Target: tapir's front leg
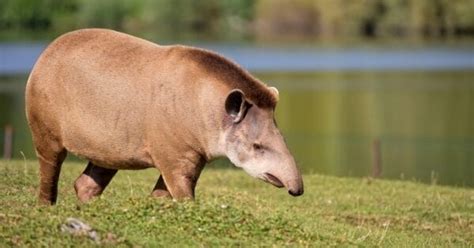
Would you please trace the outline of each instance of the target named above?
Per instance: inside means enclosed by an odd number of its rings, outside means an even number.
[[[160,168],[161,174],[160,178],[163,178],[164,185],[167,190],[173,198],[178,200],[185,199],[194,199],[195,188],[197,181],[204,166],[205,162],[201,157],[197,161],[188,159],[181,160],[176,162],[172,164],[166,164],[166,166],[160,166],[163,168]],[[159,186],[160,182],[159,180],[156,185]]]
[[[164,181],[163,176],[160,175],[160,176],[151,194],[152,196],[157,197],[171,197],[171,195],[168,190]]]

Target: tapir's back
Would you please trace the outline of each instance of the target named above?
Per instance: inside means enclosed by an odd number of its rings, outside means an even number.
[[[172,86],[167,86],[172,80],[167,60],[173,57],[172,49],[160,46],[144,40],[110,30],[94,29],[86,29],[65,34],[53,42],[41,55],[29,78],[26,91],[26,105],[27,115],[34,139],[42,139],[41,135],[52,135],[61,141],[67,150],[91,160],[99,163],[103,160],[112,163],[135,160],[138,164],[143,163],[151,167],[151,161],[143,161],[146,156],[145,146],[147,126],[150,107],[160,101],[168,101],[169,94],[159,94]],[[116,161],[110,161],[110,157],[116,157],[120,154]]]

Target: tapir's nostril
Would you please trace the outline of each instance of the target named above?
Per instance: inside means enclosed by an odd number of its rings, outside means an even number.
[[[289,190],[288,193],[293,196],[299,196],[303,194],[304,192],[305,191],[301,188],[302,189],[294,190]]]

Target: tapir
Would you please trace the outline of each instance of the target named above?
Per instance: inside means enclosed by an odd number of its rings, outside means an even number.
[[[303,195],[303,179],[275,121],[274,112],[279,98],[277,90],[263,83],[233,62],[216,53],[203,49],[179,45],[162,46],[130,35],[107,29],[83,29],[66,33],[55,40],[43,51],[33,68],[26,85],[26,114],[40,168],[39,202],[53,205],[57,200],[58,180],[62,164],[68,152],[88,161],[87,167],[73,184],[79,201],[85,202],[101,194],[118,170],[156,168],[161,172],[151,195],[158,197],[171,197],[175,199],[193,199],[197,182],[205,163],[219,157],[226,157],[236,166],[242,168],[250,175],[280,187],[285,187],[292,196]]]

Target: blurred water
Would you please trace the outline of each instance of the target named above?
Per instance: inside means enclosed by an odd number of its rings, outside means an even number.
[[[277,120],[299,164],[306,173],[315,172],[343,176],[369,176],[372,172],[372,145],[375,138],[381,141],[381,154],[382,176],[386,178],[405,178],[451,185],[474,186],[474,55],[472,50],[467,48],[430,48],[410,50],[383,50],[355,49],[329,50],[286,48],[282,49],[217,46],[211,48],[235,59],[245,67],[251,69],[264,82],[278,87],[281,95],[276,114]],[[9,123],[15,128],[14,157],[21,158],[20,150],[29,158],[35,158],[24,115],[23,93],[28,71],[44,46],[40,44],[2,44],[0,48],[0,70],[17,76],[0,76],[0,140],[3,140],[3,127]]]
[[[347,176],[370,176],[373,170],[373,142],[379,139],[381,146],[382,177],[411,179],[444,184],[474,186],[474,70],[445,71],[374,71],[286,73],[259,73],[258,77],[280,89],[280,99],[276,114],[279,125],[286,137],[290,147],[304,171]]]
[[[458,46],[428,47],[408,49],[392,48],[346,48],[332,49],[288,47],[282,48],[217,45],[211,45],[201,44],[200,47],[211,49],[231,58],[248,70],[257,71],[315,71],[338,70],[429,70],[452,69],[474,69],[474,47]],[[35,43],[0,43],[0,74],[16,74],[29,72],[37,58],[46,45]]]

